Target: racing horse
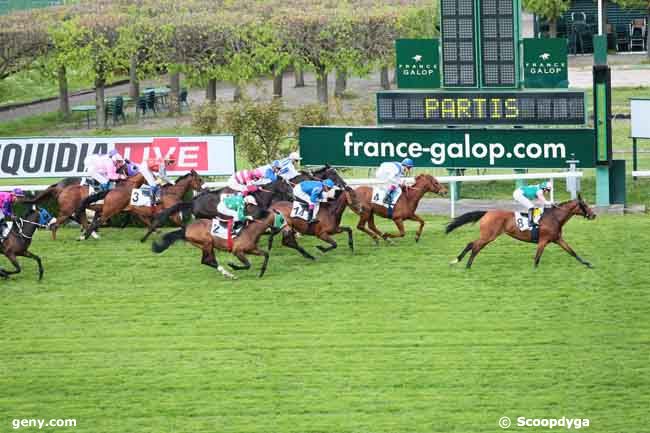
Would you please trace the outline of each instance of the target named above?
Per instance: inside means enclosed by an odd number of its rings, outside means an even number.
[[[38,228],[46,228],[51,220],[51,215],[44,209],[39,210],[35,205],[22,217],[16,218],[7,237],[0,245],[0,251],[7,257],[14,267],[15,271],[10,271],[0,268],[0,278],[8,279],[9,275],[20,273],[22,269],[17,260],[17,256],[27,257],[37,262],[39,275],[37,279],[42,280],[44,271],[40,257],[29,251],[32,239],[35,233]]]
[[[88,185],[81,185],[82,177],[70,177],[51,185],[43,191],[33,198],[22,200],[23,203],[32,204],[41,204],[46,201],[53,199],[57,200],[58,208],[58,212],[50,227],[52,239],[56,240],[57,231],[59,227],[63,225],[70,219],[77,221],[82,227],[82,232],[86,230],[89,226],[85,212],[77,214],[75,212],[80,205],[89,195],[90,189]],[[116,171],[120,174],[127,174],[128,166],[129,165],[125,164]],[[96,205],[94,210],[99,209]]]
[[[256,206],[247,205],[247,213],[253,216],[253,220],[247,221],[238,236],[230,241],[213,236],[211,232],[212,226],[212,219],[199,219],[187,226],[164,235],[161,240],[152,243],[152,252],[161,253],[170,247],[175,241],[185,240],[202,250],[202,264],[215,268],[226,278],[237,279],[234,275],[219,264],[214,253],[214,249],[229,251],[243,264],[228,263],[230,267],[235,270],[249,269],[251,265],[245,254],[251,254],[265,257],[258,277],[264,276],[269,260],[269,253],[259,248],[258,243],[259,239],[270,227],[273,232],[284,232],[286,237],[295,241],[295,234],[277,212]]]
[[[177,214],[185,210],[190,210],[193,215],[197,218],[213,218],[219,215],[217,207],[221,200],[221,194],[232,194],[237,192],[227,187],[218,190],[204,192],[195,197],[191,201],[178,203],[165,209],[154,217],[148,231],[140,241],[143,242],[172,215]],[[255,192],[251,194],[256,200],[259,206],[263,208],[269,208],[272,202],[291,200],[293,199],[292,189],[288,183],[281,177],[276,180],[263,186]]]
[[[80,215],[84,213],[86,208],[98,200],[104,200],[99,212],[96,212],[92,222],[83,235],[84,239],[86,239],[103,224],[109,220],[112,216],[116,215],[128,207],[130,203],[132,190],[138,188],[144,184],[145,178],[140,172],[134,175],[119,183],[113,189],[94,194],[86,198],[76,210],[76,214]]]
[[[326,247],[321,245],[316,246],[321,252],[325,253],[334,249],[338,246],[332,235],[346,232],[348,236],[348,246],[352,252],[354,248],[352,228],[340,225],[343,213],[346,207],[349,206],[354,210],[358,211],[360,206],[353,189],[347,190],[339,190],[335,199],[328,202],[324,202],[320,204],[317,216],[318,221],[311,224],[300,218],[295,218],[291,217],[293,202],[279,202],[272,205],[272,209],[282,213],[289,226],[299,233],[314,236],[324,241],[330,245]],[[290,244],[290,239],[287,240],[283,235],[283,245],[298,250],[305,258],[315,259],[305,251]],[[272,249],[273,234],[269,240],[269,249]]]
[[[203,185],[203,181],[199,174],[194,170],[178,178],[174,184],[167,184],[161,188],[160,204],[151,206],[137,206],[129,205],[123,211],[137,216],[145,225],[149,230],[146,236],[151,233],[152,218],[162,211],[179,203],[189,190],[200,191]],[[171,214],[170,218],[176,226],[182,225],[182,213]]]
[[[516,239],[526,242],[533,242],[532,231],[521,231],[516,225],[514,216],[512,211],[502,210],[493,210],[489,211],[475,211],[464,214],[451,221],[446,228],[447,234],[459,227],[469,223],[480,221],[480,236],[477,240],[470,242],[451,264],[459,263],[471,249],[472,252],[466,266],[470,268],[476,256],[485,246],[504,233]],[[580,215],[591,221],[597,217],[592,210],[579,195],[577,199],[561,203],[544,212],[539,224],[539,234],[534,262],[535,267],[538,266],[544,250],[549,243],[555,243],[581,263],[589,268],[593,267],[591,263],[579,257],[563,238],[562,233],[563,226],[575,215]]]
[[[437,181],[436,177],[426,174],[420,174],[415,179],[415,183],[411,186],[404,186],[402,193],[393,208],[390,217],[387,207],[372,203],[373,188],[368,186],[359,186],[355,190],[362,206],[361,211],[356,212],[360,217],[357,228],[372,237],[376,244],[380,238],[387,240],[391,238],[405,237],[404,220],[412,220],[420,223],[414,240],[418,243],[424,228],[425,222],[415,213],[421,199],[428,191],[442,195],[447,194],[447,189]],[[374,220],[375,214],[385,218],[392,219],[399,231],[399,234],[383,233],[376,227]]]

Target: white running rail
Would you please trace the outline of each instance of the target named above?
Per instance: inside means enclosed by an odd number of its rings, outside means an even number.
[[[456,204],[454,199],[456,186],[456,182],[479,182],[526,179],[565,179],[571,177],[583,177],[583,172],[574,171],[576,172],[536,173],[510,174],[478,175],[454,176],[443,176],[435,178],[441,183],[445,183],[450,185],[450,213],[451,219],[455,217]],[[35,192],[44,190],[50,185],[15,185],[13,186],[0,186],[0,191],[10,191],[16,188],[20,188],[26,191],[31,191]],[[366,178],[364,179],[352,179],[347,181],[348,185],[359,186],[365,185],[369,186],[382,183],[374,178]],[[203,185],[208,188],[218,188],[226,186],[226,182],[207,182]],[[633,172],[633,176],[643,177],[645,176],[650,177],[650,171]],[[413,183],[415,178],[405,178],[407,182]],[[551,202],[554,198],[554,188],[551,192]]]

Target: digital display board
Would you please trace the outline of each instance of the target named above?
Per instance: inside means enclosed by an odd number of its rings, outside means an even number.
[[[477,87],[476,52],[475,9],[473,0],[442,0],[441,6],[442,42],[443,83],[444,87]]]
[[[481,35],[482,83],[483,87],[516,87],[517,81],[516,66],[515,25],[513,0],[481,0],[480,5],[480,29]]]
[[[585,107],[585,95],[583,91],[502,91],[475,91],[471,92],[455,91],[434,91],[428,92],[402,91],[377,92],[377,115],[379,124],[394,124],[443,125],[447,124],[480,125],[539,125],[543,124],[556,125],[577,125],[584,124],[586,120]]]

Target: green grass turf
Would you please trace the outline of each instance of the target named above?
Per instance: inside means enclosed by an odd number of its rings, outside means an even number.
[[[0,427],[9,432],[12,418],[77,418],[77,428],[41,431],[72,432],[358,432],[497,432],[500,416],[591,418],[590,432],[647,431],[650,396],[650,302],[647,254],[650,221],[645,215],[571,220],[564,231],[567,241],[596,268],[589,271],[554,245],[548,248],[537,271],[531,266],[535,247],[504,237],[487,247],[478,257],[471,272],[447,264],[479,230],[471,225],[444,237],[445,217],[429,218],[421,244],[413,243],[414,225],[407,224],[409,236],[393,245],[373,246],[365,235],[355,232],[356,251],[348,252],[343,236],[338,236],[341,247],[312,263],[279,246],[274,247],[266,277],[255,278],[261,260],[254,258],[254,271],[238,272],[240,281],[227,281],[215,270],[201,265],[198,249],[179,243],[158,257],[138,241],[141,229],[104,229],[101,241],[76,242],[74,228],[63,230],[59,241],[51,242],[48,233],[39,233],[31,249],[44,258],[45,278],[38,284],[34,262],[23,260],[24,273],[0,284]],[[316,241],[303,237],[300,242],[313,252]],[[219,253],[223,263],[230,255]]]

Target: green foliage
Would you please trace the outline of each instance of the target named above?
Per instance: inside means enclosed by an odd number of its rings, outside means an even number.
[[[554,20],[558,18],[569,9],[571,1],[569,0],[523,0],[523,7],[528,11],[536,14],[550,20]]]
[[[192,109],[192,126],[198,130],[202,134],[210,134],[217,132],[221,129],[219,122],[222,117],[222,110],[215,104],[213,104],[208,102]]]
[[[650,14],[650,2],[647,0],[610,0],[624,8],[630,9],[645,10]]]
[[[286,122],[281,118],[282,108],[281,103],[276,100],[269,102],[244,99],[240,102],[225,110],[224,117],[224,129],[236,136],[238,148],[242,150],[249,162],[254,166],[262,165],[280,157],[287,151],[285,140],[288,133]]]
[[[298,137],[299,126],[318,126],[329,125],[331,121],[331,117],[327,108],[321,104],[308,104],[297,108],[291,113],[292,119],[292,133],[294,137]]]

